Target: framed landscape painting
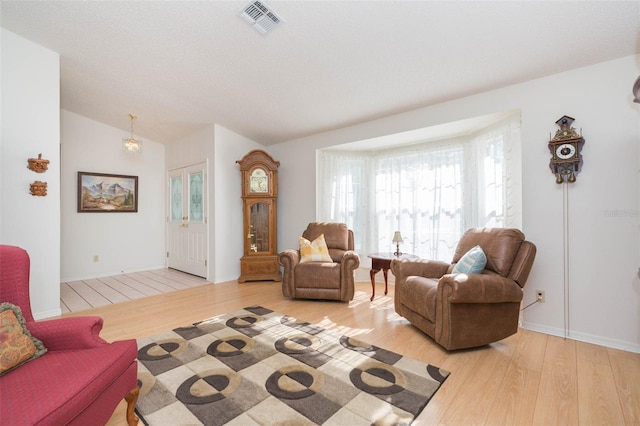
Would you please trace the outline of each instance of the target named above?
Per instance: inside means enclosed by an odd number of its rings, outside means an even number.
[[[110,174],[83,172],[78,172],[78,199],[77,212],[101,212],[105,213],[138,212],[138,176],[133,176]]]

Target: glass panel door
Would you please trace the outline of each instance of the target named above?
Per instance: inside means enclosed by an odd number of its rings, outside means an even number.
[[[206,162],[191,166],[169,171],[168,239],[168,267],[207,278],[208,242],[208,227],[206,217],[207,210],[206,195]]]
[[[170,202],[171,214],[171,221],[181,221],[183,217],[182,198],[183,185],[182,184],[182,174],[176,175],[170,177],[170,194],[171,198]]]
[[[202,223],[204,218],[203,213],[203,201],[204,197],[203,190],[203,171],[199,171],[195,172],[189,173],[189,221]]]

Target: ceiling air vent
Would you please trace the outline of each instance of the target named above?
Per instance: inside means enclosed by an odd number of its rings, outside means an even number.
[[[261,34],[266,34],[282,24],[284,22],[280,16],[279,16],[261,1],[254,1],[250,3],[239,12],[239,16],[243,18],[248,23]]]

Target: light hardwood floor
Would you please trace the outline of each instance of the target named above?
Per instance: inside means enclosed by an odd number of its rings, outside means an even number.
[[[261,305],[348,335],[357,335],[360,339],[448,370],[452,373],[415,422],[419,425],[436,424],[459,425],[481,424],[488,425],[640,425],[640,355],[524,330],[500,342],[476,349],[448,353],[394,312],[392,285],[388,296],[383,296],[379,283],[376,298],[370,303],[371,285],[366,282],[356,283],[356,294],[353,302],[345,303],[286,299],[282,296],[279,283],[267,282],[244,283],[228,282],[214,285],[209,284],[168,293],[66,314],[72,316],[91,314],[104,317],[103,339],[110,340],[145,337],[250,305]],[[125,426],[125,404],[121,402],[108,424],[112,426]]]

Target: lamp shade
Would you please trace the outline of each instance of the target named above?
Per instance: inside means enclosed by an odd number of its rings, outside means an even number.
[[[399,243],[403,242],[403,239],[401,235],[400,231],[395,231],[394,234],[392,241],[394,243]]]

